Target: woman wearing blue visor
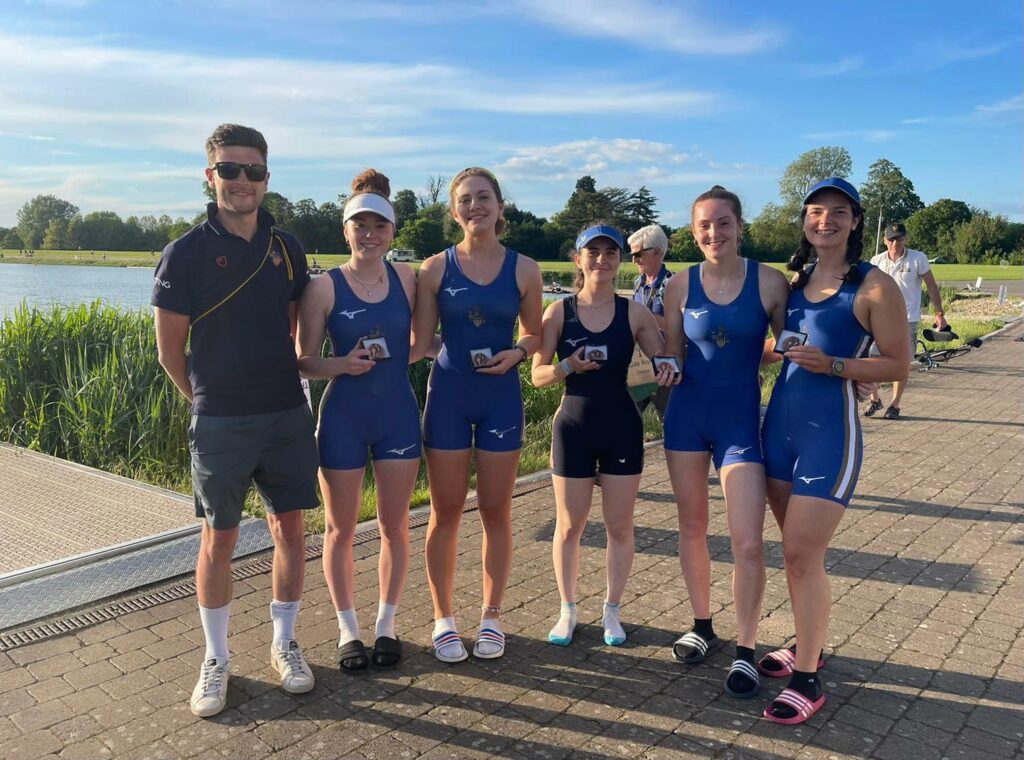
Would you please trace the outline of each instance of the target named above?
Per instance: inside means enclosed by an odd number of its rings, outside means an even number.
[[[764,711],[765,717],[776,723],[801,724],[817,712],[825,700],[817,670],[825,664],[819,659],[826,640],[832,595],[824,564],[825,552],[853,494],[859,474],[863,447],[854,382],[873,383],[905,379],[909,362],[905,307],[901,292],[890,277],[861,259],[864,216],[857,190],[844,179],[832,177],[811,186],[803,201],[801,242],[788,267],[796,273],[778,346],[785,360],[772,394],[763,428],[768,501],[782,532],[786,576],[795,619],[796,646],[767,654],[758,664],[759,671],[773,677],[790,676],[789,684]],[[867,356],[872,340],[877,344],[880,356]]]
[[[627,639],[620,620],[619,604],[632,564],[634,552],[633,513],[643,465],[643,424],[625,381],[636,343],[655,363],[659,386],[679,382],[678,364],[673,357],[657,360],[665,345],[654,317],[644,304],[616,295],[615,288],[624,242],[621,233],[611,225],[597,224],[586,228],[578,235],[572,259],[578,269],[575,294],[550,305],[543,316],[541,348],[533,358],[532,383],[540,388],[564,381],[566,390],[553,422],[551,460],[556,509],[556,524],[553,541],[553,562],[561,599],[561,615],[547,638],[552,644],[570,645],[577,620],[576,597],[580,538],[588,520],[597,473],[601,476],[602,508],[607,537],[607,586],[603,614],[604,642],[615,647]],[[552,364],[556,351],[560,361]]]

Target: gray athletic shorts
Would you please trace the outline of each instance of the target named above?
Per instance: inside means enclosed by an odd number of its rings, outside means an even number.
[[[910,356],[912,362],[914,357],[917,352],[917,334],[919,322],[908,322],[910,349]],[[869,352],[869,356],[881,356],[876,343],[872,343]]]
[[[316,491],[318,460],[313,421],[309,408],[304,404],[292,409],[266,414],[235,416],[193,415],[189,429],[192,480],[197,517],[205,517],[210,527],[219,530],[232,529],[240,523],[245,497],[251,484],[255,485],[268,511],[275,514],[317,507],[319,503]]]

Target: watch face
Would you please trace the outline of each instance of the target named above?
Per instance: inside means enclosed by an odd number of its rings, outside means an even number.
[[[845,362],[837,358],[832,365],[832,370],[833,374],[841,374],[845,369]]]

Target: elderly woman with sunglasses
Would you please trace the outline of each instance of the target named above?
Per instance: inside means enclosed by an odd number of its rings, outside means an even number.
[[[663,262],[668,246],[668,239],[662,227],[657,224],[652,224],[635,231],[627,240],[630,250],[630,256],[640,272],[634,281],[633,300],[643,303],[653,314],[659,328],[664,332],[665,326],[664,295],[667,284],[672,275]],[[636,400],[641,415],[652,402],[660,419],[663,420],[671,392],[672,386],[657,386],[651,394]]]

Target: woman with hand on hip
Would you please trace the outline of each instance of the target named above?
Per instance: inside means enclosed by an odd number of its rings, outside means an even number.
[[[870,383],[905,379],[909,362],[904,299],[893,279],[861,259],[864,218],[857,189],[843,179],[833,177],[815,184],[805,196],[801,216],[803,237],[788,267],[796,273],[786,312],[785,330],[779,339],[789,346],[768,407],[763,429],[769,504],[782,531],[786,573],[796,626],[796,646],[770,653],[757,664],[762,673],[775,677],[790,676],[789,684],[763,712],[770,721],[787,724],[803,723],[826,701],[818,675],[830,614],[831,588],[824,566],[824,554],[853,494],[859,474],[863,448],[854,382]],[[872,340],[878,345],[879,357],[866,356]]]
[[[634,556],[633,513],[643,465],[643,424],[625,381],[636,343],[651,358],[661,353],[664,343],[655,318],[643,303],[615,295],[615,285],[625,241],[615,227],[599,223],[584,229],[577,238],[573,259],[578,269],[576,294],[550,304],[544,315],[541,347],[533,359],[532,383],[539,388],[565,381],[565,394],[553,421],[551,455],[556,512],[552,554],[561,600],[561,613],[547,640],[560,646],[570,645],[577,620],[576,595],[580,539],[590,511],[596,476],[600,472],[603,516],[607,535],[607,586],[603,612],[603,638],[607,645],[619,646],[627,639],[621,622],[619,606]],[[658,386],[666,386],[678,381],[677,364],[658,363]],[[561,361],[551,365],[556,351]]]
[[[693,628],[672,645],[675,658],[684,664],[698,664],[720,643],[712,624],[710,601],[710,559],[707,542],[709,465],[713,462],[722,483],[734,563],[733,590],[737,630],[736,654],[724,686],[730,694],[743,699],[755,696],[760,688],[754,653],[765,579],[762,536],[765,510],[765,471],[760,439],[760,384],[758,371],[769,325],[777,336],[784,321],[789,286],[783,273],[738,255],[743,227],[740,199],[717,184],[695,200],[691,209],[691,232],[706,260],[670,280],[665,293],[666,341],[669,351],[685,350],[682,382],[673,392],[665,415],[664,436],[667,463],[678,507],[680,564],[694,617]]]
[[[426,541],[427,572],[435,609],[434,654],[441,662],[460,662],[468,656],[455,622],[453,604],[458,532],[467,494],[471,457],[475,450],[478,512],[483,526],[483,592],[481,624],[472,650],[475,657],[490,659],[504,655],[505,637],[500,624],[500,612],[512,559],[511,500],[524,433],[524,415],[518,366],[538,348],[542,306],[541,272],[535,261],[504,246],[499,238],[505,226],[503,197],[496,178],[486,170],[474,166],[457,173],[450,186],[451,214],[464,233],[462,242],[425,260],[419,272],[414,328],[414,358],[435,350],[435,332],[440,321],[440,348],[429,379],[423,426],[431,495],[431,512]],[[519,342],[513,340],[517,318],[519,322]]]
[[[362,501],[362,488],[368,451],[374,472],[381,543],[379,562],[380,597],[372,658],[377,667],[392,667],[401,659],[401,644],[395,632],[395,613],[407,575],[409,546],[408,509],[419,467],[420,455],[419,409],[408,376],[412,306],[415,301],[415,275],[407,264],[392,264],[384,259],[393,239],[396,220],[387,177],[370,168],[352,180],[353,193],[343,209],[343,230],[352,252],[349,262],[311,281],[300,305],[298,331],[300,371],[307,377],[331,380],[322,397],[317,435],[321,461],[320,482],[327,511],[323,555],[324,571],[336,610],[340,632],[338,649],[339,665],[345,671],[366,669],[369,659],[360,635],[353,597],[353,539]],[[320,358],[325,331],[331,340],[333,357]]]

